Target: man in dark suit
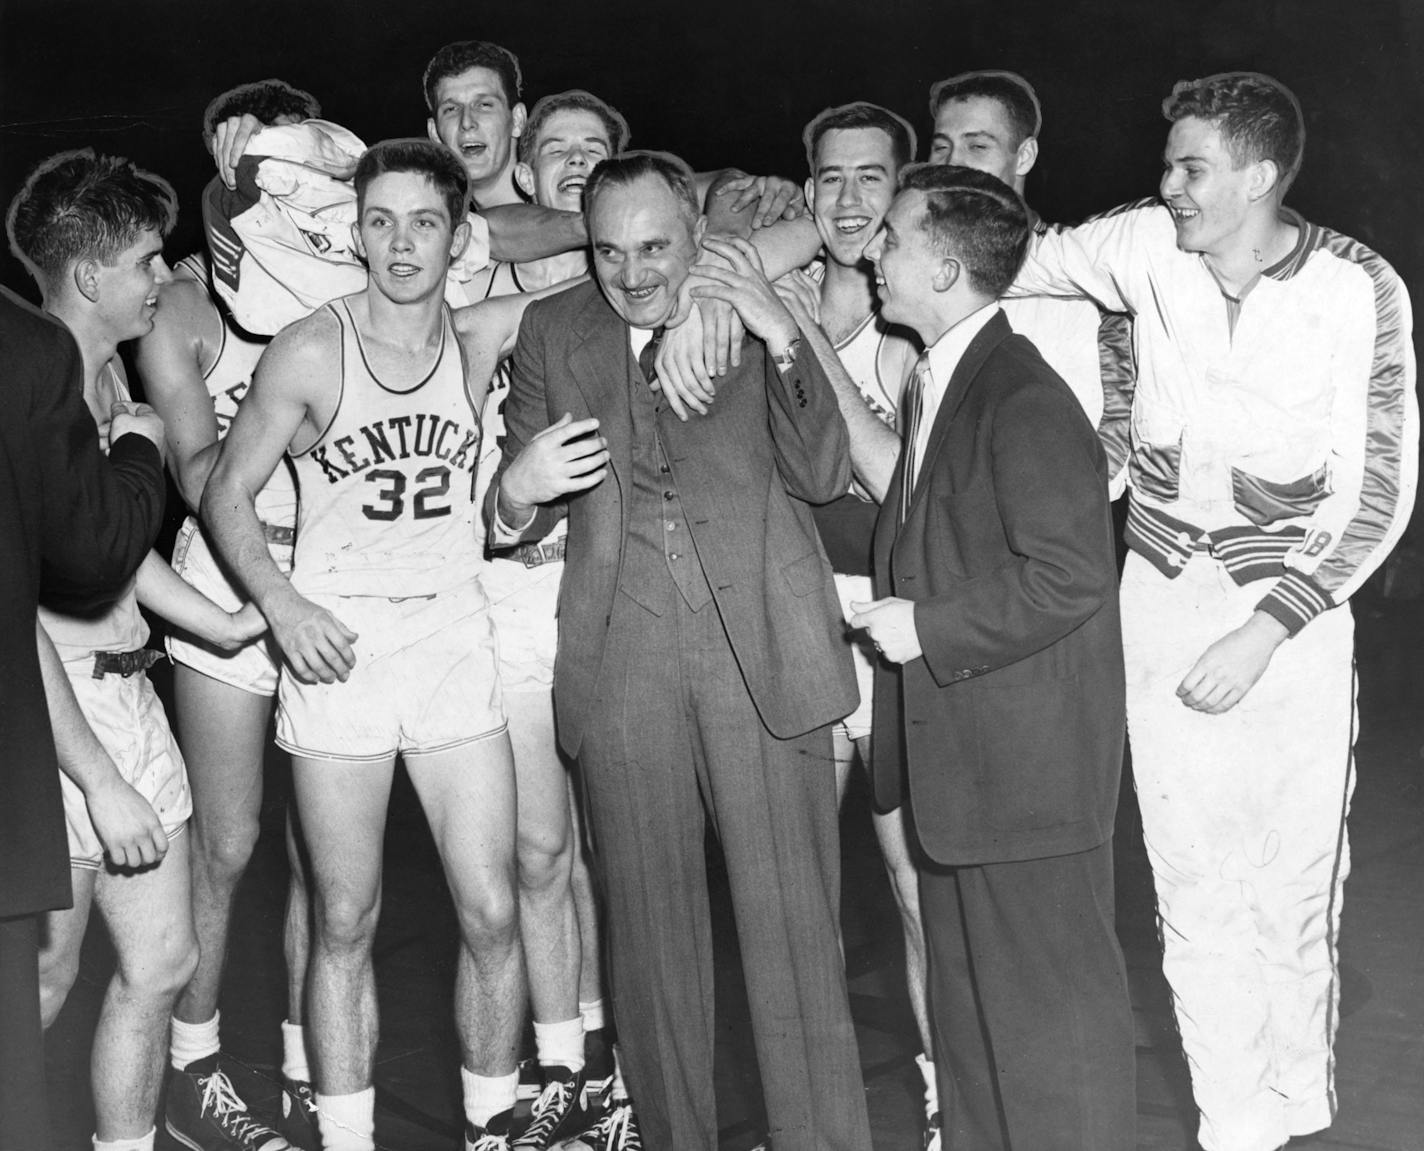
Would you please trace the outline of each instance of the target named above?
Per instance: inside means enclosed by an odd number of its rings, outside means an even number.
[[[1134,1046],[1124,967],[1115,935],[1111,843],[1124,734],[1124,691],[1115,561],[1103,451],[1072,393],[1028,341],[1012,332],[997,303],[1022,260],[1028,236],[1027,214],[1017,194],[991,175],[953,166],[908,168],[880,235],[868,246],[886,318],[916,329],[926,348],[901,407],[908,415],[900,466],[883,502],[873,550],[878,601],[858,607],[856,618],[892,665],[876,682],[876,801],[888,808],[906,801],[929,864],[921,873],[921,904],[930,945],[931,1001],[946,1151],[1126,1151],[1134,1147]]]
[[[569,528],[554,689],[561,744],[583,766],[598,862],[608,896],[613,985],[628,1084],[650,1147],[711,1151],[717,1146],[713,1069],[712,947],[703,848],[703,829],[709,821],[726,855],[771,1134],[777,1151],[865,1150],[871,1143],[838,942],[839,875],[836,800],[829,724],[852,709],[856,694],[827,563],[808,506],[843,494],[850,478],[846,434],[826,378],[745,241],[705,241],[730,266],[709,271],[692,293],[727,300],[753,335],[705,416],[682,423],[646,382],[657,332],[672,316],[704,232],[687,167],[666,154],[632,153],[600,164],[588,180],[585,202],[598,281],[531,305],[516,345],[504,453],[488,506],[494,540],[536,539],[566,512]]]
[[[36,608],[42,582],[47,593],[101,592],[122,586],[144,558],[161,523],[165,489],[161,461],[162,423],[143,405],[115,405],[107,464],[81,393],[82,369],[78,349],[64,327],[0,288],[0,396],[6,415],[0,422],[0,656],[0,747],[5,758],[0,770],[0,1151],[34,1151],[48,1146],[48,1112],[45,1104],[37,974],[37,915],[70,904],[69,863],[54,740],[37,653]]]

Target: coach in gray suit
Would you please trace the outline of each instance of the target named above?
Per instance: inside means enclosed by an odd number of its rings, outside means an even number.
[[[729,300],[753,335],[706,415],[681,423],[646,382],[656,333],[672,314],[704,230],[685,165],[664,154],[634,153],[599,164],[584,194],[598,281],[531,305],[516,344],[503,459],[490,498],[495,539],[536,539],[565,513],[569,528],[554,686],[560,741],[584,771],[598,861],[607,892],[613,987],[628,1083],[649,1147],[714,1151],[712,952],[703,850],[703,827],[710,822],[726,854],[771,1134],[777,1151],[865,1150],[870,1142],[838,938],[839,871],[836,802],[829,724],[853,708],[856,688],[839,624],[837,600],[808,506],[843,495],[850,477],[846,432],[825,376],[744,241],[707,243],[731,264],[697,289]]]

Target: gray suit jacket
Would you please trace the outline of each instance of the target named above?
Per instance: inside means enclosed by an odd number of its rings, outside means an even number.
[[[852,710],[858,697],[831,574],[808,507],[845,494],[850,476],[847,434],[825,374],[808,350],[783,376],[758,342],[748,341],[740,368],[721,381],[709,414],[682,421],[665,409],[658,424],[697,553],[749,692],[768,731],[784,739],[830,723]],[[507,439],[485,511],[491,517],[501,474],[533,436],[569,411],[576,418],[597,417],[611,454],[610,473],[597,487],[540,510],[521,538],[538,539],[565,513],[570,517],[567,555],[560,600],[560,637],[554,687],[560,742],[569,755],[578,753],[601,668],[627,531],[625,494],[631,486],[632,426],[628,397],[631,363],[626,325],[592,282],[537,302],[524,315],[513,360],[513,381],[505,412]]]

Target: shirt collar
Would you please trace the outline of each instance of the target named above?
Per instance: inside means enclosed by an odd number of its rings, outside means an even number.
[[[992,301],[964,318],[943,334],[927,351],[930,378],[926,386],[933,387],[937,395],[942,395],[968,346],[979,333],[1001,310],[998,300]]]

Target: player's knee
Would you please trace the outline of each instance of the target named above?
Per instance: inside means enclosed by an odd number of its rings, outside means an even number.
[[[119,955],[115,976],[129,996],[151,1002],[173,1002],[191,979],[199,962],[199,946],[190,921],[186,921],[143,933],[141,946]]]
[[[575,853],[570,835],[520,838],[517,853],[519,886],[523,894],[543,894],[566,887],[570,883]]]
[[[314,943],[328,951],[352,951],[369,949],[373,941],[379,915],[380,902],[378,893],[349,892],[323,893],[314,903]]]
[[[461,899],[458,910],[462,933],[468,945],[478,951],[505,946],[517,939],[519,920],[519,902],[513,883],[506,885],[492,884],[482,887],[479,891]]]
[[[42,1028],[47,1030],[56,1020],[77,977],[79,966],[79,956],[77,952],[72,955],[46,955],[43,951],[40,956],[38,975],[40,1010]]]
[[[196,815],[189,825],[192,833],[191,848],[196,866],[212,880],[225,886],[234,886],[244,873],[258,839],[259,825],[256,817],[226,815],[220,819],[203,819]]]

